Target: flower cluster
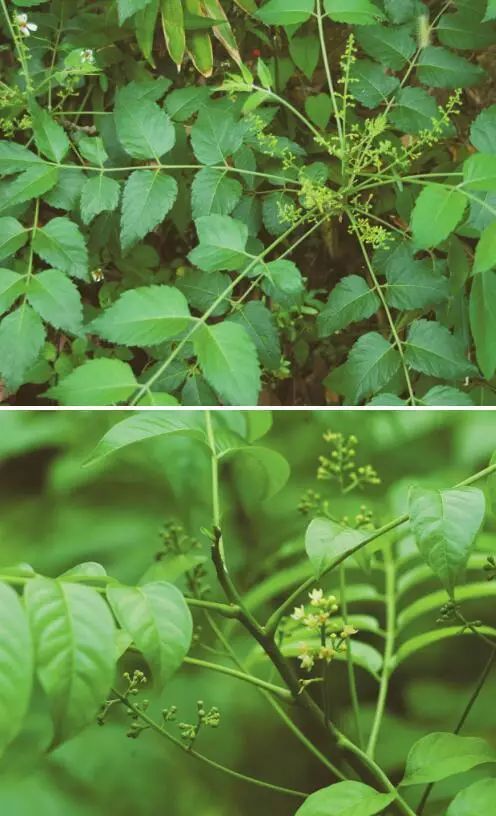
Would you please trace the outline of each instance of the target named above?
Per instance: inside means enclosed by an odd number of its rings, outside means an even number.
[[[195,724],[191,724],[183,722],[179,723],[179,729],[181,733],[181,738],[186,744],[189,751],[192,748],[202,727],[217,728],[220,724],[220,712],[218,708],[214,706],[207,711],[205,707],[204,702],[201,700],[197,702],[197,720]]]
[[[300,623],[311,632],[320,632],[320,645],[303,642],[298,657],[302,669],[309,671],[313,669],[317,661],[323,661],[328,664],[336,657],[339,652],[345,652],[347,648],[347,640],[353,635],[357,634],[358,630],[348,624],[332,620],[332,616],[338,611],[339,607],[336,596],[331,594],[325,597],[323,589],[315,589],[309,594],[310,604],[310,610],[304,605],[295,608],[291,618],[298,623]]]
[[[331,480],[338,481],[344,491],[348,492],[355,488],[366,484],[377,485],[382,482],[372,465],[356,466],[356,447],[359,441],[355,435],[344,436],[346,435],[329,431],[323,435],[324,440],[331,445],[332,450],[329,456],[319,456],[318,480]]]

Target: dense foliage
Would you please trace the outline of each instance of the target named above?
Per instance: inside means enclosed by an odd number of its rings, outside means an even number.
[[[0,369],[4,399],[22,403],[51,400],[66,405],[131,403],[159,405],[274,404],[492,404],[496,366],[495,301],[496,106],[492,103],[492,47],[496,42],[496,10],[492,0],[346,0],[271,0],[258,7],[250,0],[237,5],[211,0],[121,0],[113,4],[74,0],[2,0],[2,83],[0,87],[0,208]]]
[[[304,816],[422,816],[473,816],[493,812],[496,796],[493,690],[496,659],[494,501],[496,490],[496,463],[487,464],[496,441],[493,414],[335,414],[329,430],[329,414],[278,414],[273,428],[269,412],[137,412],[132,415],[2,414],[1,454],[6,463],[2,477],[11,493],[2,506],[0,673],[0,803],[6,812],[52,814],[120,813],[140,816],[165,806],[182,816],[201,798],[202,813],[260,812]],[[159,543],[152,528],[165,520]]]

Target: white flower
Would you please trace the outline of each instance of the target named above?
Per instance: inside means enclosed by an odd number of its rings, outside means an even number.
[[[303,653],[297,657],[300,660],[302,669],[305,669],[310,672],[314,665],[314,657],[309,653]]]
[[[319,615],[308,614],[310,615],[306,615],[303,622],[305,627],[311,630],[318,629],[320,625]]]
[[[358,630],[351,625],[347,624],[346,624],[340,634],[341,638],[345,639],[349,637],[358,633]]]
[[[15,20],[18,26],[21,33],[26,37],[30,36],[30,33],[37,31],[38,27],[35,23],[32,23],[28,21],[27,13],[16,14]]]
[[[335,656],[337,652],[332,648],[328,646],[322,646],[319,651],[318,656],[320,660],[324,660],[329,664]]]
[[[94,64],[95,60],[94,53],[92,49],[83,49],[81,52],[81,62],[84,63]]]
[[[314,589],[309,594],[310,601],[312,606],[319,606],[323,599],[323,589]]]
[[[305,616],[305,609],[303,605],[302,606],[296,607],[294,608],[294,612],[292,613],[291,618],[296,621],[302,621]]]

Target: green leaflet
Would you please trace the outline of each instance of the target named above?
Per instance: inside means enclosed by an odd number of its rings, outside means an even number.
[[[38,577],[28,582],[25,589],[25,600],[35,644],[37,674],[51,707],[54,726],[54,745],[76,734],[92,721],[107,698],[114,678],[115,659],[114,624],[108,608],[98,593],[92,588],[75,583]]]
[[[475,342],[477,362],[484,376],[489,380],[494,376],[496,369],[496,272],[492,270],[487,270],[476,275],[473,280],[470,295],[469,307],[471,332]]]
[[[137,388],[138,384],[132,370],[128,364],[116,359],[101,358],[89,360],[74,370],[57,384],[45,393],[49,397],[59,400],[61,404],[70,406],[105,405],[115,404],[127,400]]]
[[[25,277],[8,269],[0,268],[0,314],[6,312],[20,295],[24,292],[25,284]]]
[[[10,217],[0,218],[0,261],[12,255],[27,242],[29,235],[28,231],[17,219]]]
[[[411,226],[415,243],[419,249],[425,249],[437,246],[445,240],[461,221],[466,207],[467,201],[463,193],[456,189],[432,184],[425,187],[417,198],[412,216]]]
[[[139,85],[131,84],[118,91],[114,112],[115,123],[118,137],[123,147],[129,155],[137,159],[153,159],[157,161],[175,145],[175,132],[173,124],[167,114],[154,102],[142,95],[139,89]]]
[[[204,272],[198,269],[191,268],[186,270],[176,281],[177,288],[185,295],[189,305],[203,314],[208,309],[212,307],[211,315],[213,317],[225,314],[229,308],[229,297],[230,279],[228,275],[217,271],[209,272]]]
[[[400,357],[398,351],[379,334],[375,332],[371,332],[362,336],[354,345],[350,353],[343,373],[344,383],[347,393],[354,404],[358,403],[364,398],[380,391],[391,379],[400,367]]]
[[[210,91],[208,87],[202,85],[173,89],[167,96],[165,102],[165,108],[167,112],[175,121],[180,122],[186,121],[202,107],[209,97]]]
[[[115,424],[102,438],[86,464],[92,464],[125,447],[136,442],[152,438],[177,434],[191,436],[207,444],[203,423],[203,418],[200,413],[187,411],[175,412],[156,412],[150,411],[142,413],[138,412],[122,421]]]
[[[158,581],[139,587],[110,586],[107,590],[108,601],[121,627],[129,633],[138,649],[142,652],[152,671],[153,678],[161,689],[179,667],[190,648],[193,628],[191,614],[181,592],[174,586],[163,581]]]
[[[471,406],[473,403],[469,395],[455,388],[440,385],[432,387],[421,399],[421,403],[426,406],[443,406],[464,405]]]
[[[201,108],[196,121],[191,129],[191,144],[196,158],[203,164],[208,165],[225,164],[226,160],[239,149],[242,143],[246,129],[245,122],[237,122],[233,116],[225,111],[221,112],[210,106]]]
[[[366,282],[362,277],[355,275],[350,275],[343,278],[333,289],[326,304],[316,320],[320,337],[327,337],[352,323],[371,317],[379,309],[380,301],[374,291],[369,288]]]
[[[188,256],[189,260],[205,272],[227,270],[234,271],[240,269],[249,259],[245,250],[248,234],[247,226],[240,221],[228,216],[214,215],[199,217],[195,223],[200,245],[192,250]]]
[[[58,169],[58,180],[55,186],[49,192],[44,195],[43,200],[53,208],[63,210],[67,212],[77,210],[82,188],[85,184],[86,178],[85,172],[75,167],[62,167]]]
[[[463,345],[460,339],[451,334],[448,329],[435,321],[417,320],[412,323],[409,329],[404,347],[406,361],[413,368],[428,375],[445,379],[461,379],[476,374],[476,369],[465,356]]]
[[[47,322],[56,328],[75,334],[80,334],[82,327],[82,306],[79,291],[72,281],[60,270],[47,269],[31,277],[27,290],[27,297],[28,301],[35,311]]]
[[[354,63],[350,72],[351,79],[350,92],[361,104],[370,109],[374,108],[386,101],[389,97],[400,85],[399,80],[395,77],[387,73],[383,66],[370,60],[360,59]]]
[[[369,56],[393,70],[401,70],[415,52],[416,44],[409,31],[405,28],[392,28],[381,25],[361,26],[357,31],[357,40],[361,47]],[[436,110],[434,99],[432,101]]]
[[[304,282],[300,271],[294,262],[284,259],[275,260],[257,267],[257,272],[264,275],[262,286],[265,292],[276,302],[286,307],[290,307],[300,302],[302,296],[304,291]]]
[[[90,136],[83,134],[78,142],[78,151],[89,163],[94,165],[103,166],[108,159],[109,158],[101,137],[97,136]]]
[[[332,102],[330,96],[325,93],[320,93],[313,96],[309,96],[305,101],[305,111],[312,122],[322,129],[326,128],[330,119],[332,111]]]
[[[153,346],[177,335],[187,327],[190,321],[190,315],[187,302],[183,294],[176,287],[152,285],[124,292],[117,301],[92,323],[91,329],[109,341],[126,345]]]
[[[464,177],[464,183],[468,190],[487,191],[496,191],[496,155],[484,154],[479,154],[471,155],[465,162],[463,167]]]
[[[402,785],[424,784],[438,781],[463,772],[482,764],[496,762],[496,752],[483,739],[461,736],[450,733],[437,732],[426,736],[413,745],[407,758],[405,777],[402,781]]]
[[[44,343],[45,331],[41,320],[29,305],[23,304],[3,318],[0,323],[0,373],[7,387],[12,390],[16,390],[24,381],[25,376],[29,368],[36,360]]]
[[[33,675],[33,652],[32,639],[25,611],[14,589],[0,582],[0,749],[0,756],[20,731],[28,708],[31,695]]]
[[[268,25],[289,25],[302,23],[309,19],[314,7],[314,0],[268,0],[268,2],[261,6],[255,15],[263,22]]]
[[[22,145],[14,142],[0,140],[0,175],[8,175],[18,173],[40,164],[42,160],[34,153]]]
[[[384,812],[385,808],[393,802],[396,797],[395,793],[380,793],[368,785],[355,781],[345,781],[336,783],[326,788],[321,789],[310,795],[303,805],[298,810],[295,816],[325,816],[332,813],[332,816],[372,816]]]
[[[383,14],[376,4],[368,0],[324,0],[324,8],[329,17],[336,22],[357,25],[369,26],[384,18]]]
[[[136,170],[130,176],[125,184],[122,203],[121,231],[120,235],[122,248],[126,252],[141,239],[162,222],[176,200],[178,189],[175,179],[158,171],[146,170]]]
[[[259,489],[259,495],[262,500],[271,498],[282,489],[287,482],[290,474],[290,467],[286,459],[276,451],[269,448],[257,445],[246,445],[240,444],[239,446],[227,447],[219,454],[219,460],[235,458],[240,459],[239,470],[246,478],[252,478]]]
[[[2,199],[0,202],[0,213],[32,199],[38,197],[42,196],[57,184],[59,172],[57,167],[40,163],[32,166],[24,171],[14,180],[10,182],[2,192]]]
[[[256,349],[246,330],[240,325],[227,322],[213,325],[202,325],[195,333],[193,337],[194,350],[205,378],[224,403],[231,405],[257,405],[260,386],[260,369]]]
[[[242,326],[255,345],[261,364],[270,371],[278,369],[281,363],[281,348],[276,326],[272,313],[259,301],[248,302],[242,309],[236,311],[229,320]]]
[[[473,146],[482,153],[491,154],[496,154],[496,105],[492,105],[481,112],[472,123],[470,130],[470,140]]]
[[[99,213],[106,211],[112,211],[116,209],[118,205],[120,192],[120,186],[118,182],[102,173],[87,180],[81,190],[81,211],[82,219],[85,224],[89,224]]]
[[[442,490],[431,490],[415,487],[410,490],[409,503],[410,524],[420,553],[451,596],[453,596],[457,582],[464,569],[475,542],[475,538],[483,522],[485,511],[485,503],[484,494],[479,489],[471,487]]]
[[[488,0],[488,2],[486,14],[484,20],[492,20],[496,19],[496,0]]]
[[[420,0],[384,0],[384,4],[385,10],[390,21],[396,24],[411,22],[419,11],[419,4]]]
[[[191,193],[193,219],[212,214],[229,215],[237,205],[241,197],[243,188],[237,179],[230,177],[228,170],[219,170],[209,167],[205,167],[196,174],[192,184]]]
[[[405,310],[423,308],[441,303],[447,300],[449,295],[449,280],[443,276],[435,276],[428,262],[411,260],[406,263],[399,262],[389,264],[386,271],[387,287],[385,295],[388,305],[398,309]]]
[[[305,535],[305,549],[317,578],[321,576],[339,556],[351,551],[361,543],[367,536],[366,532],[347,527],[325,518],[315,518],[310,522]]]
[[[40,107],[36,102],[30,101],[30,112],[35,143],[42,154],[51,161],[61,163],[69,150],[70,144],[67,136],[64,130],[52,117],[49,112]]]
[[[484,72],[479,66],[472,63],[468,60],[442,47],[430,45],[423,49],[418,62],[417,75],[420,82],[428,87],[453,89],[461,87],[468,87],[476,84],[484,78]]]
[[[320,52],[319,43],[316,37],[311,35],[307,36],[297,36],[292,38],[288,43],[290,56],[295,64],[306,76],[310,80],[311,80],[318,63],[320,56]],[[317,95],[329,98],[327,94]],[[308,101],[306,99],[305,106]]]
[[[495,29],[494,24],[482,22],[484,12],[482,8],[477,9],[471,4],[451,13],[446,13],[441,16],[436,28],[437,36],[442,45],[452,48],[470,51],[487,47],[494,43]]]
[[[460,790],[451,803],[447,811],[446,816],[475,816],[480,813],[489,812],[496,798],[496,779],[492,778],[478,780],[466,788]]]
[[[33,240],[34,251],[46,262],[52,266],[74,277],[88,279],[88,254],[84,238],[76,224],[67,217],[51,218],[44,226],[37,229]]]
[[[117,6],[120,24],[122,25],[127,19],[139,11],[145,8],[150,2],[150,0],[117,0]]]
[[[432,130],[434,120],[438,118],[439,114],[438,108],[433,97],[422,88],[414,87],[405,87],[399,90],[395,98],[395,103],[389,114],[389,118],[394,125],[403,132],[414,134],[427,130],[428,131]]]

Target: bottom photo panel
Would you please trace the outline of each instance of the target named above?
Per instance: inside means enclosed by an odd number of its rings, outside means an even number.
[[[259,816],[491,816],[496,810],[496,413],[489,411],[261,410],[5,411],[0,418],[0,813],[12,816]]]

